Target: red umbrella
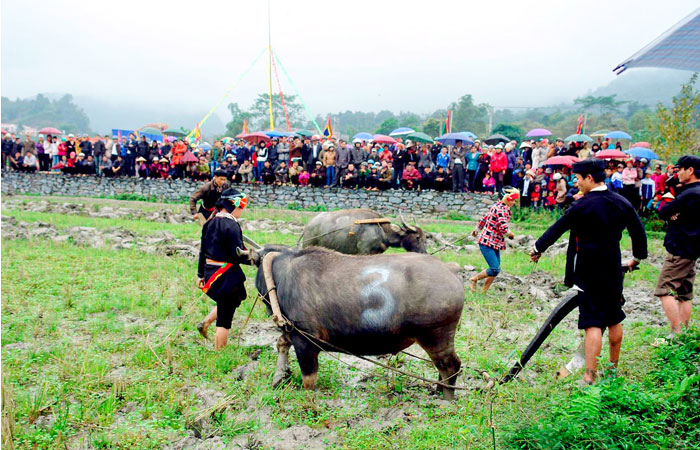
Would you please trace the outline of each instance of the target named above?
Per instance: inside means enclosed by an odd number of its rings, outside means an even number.
[[[555,156],[548,159],[542,164],[547,165],[562,165],[568,167],[572,167],[573,163],[580,161],[577,157],[570,155],[566,155],[564,156]]]
[[[55,128],[51,127],[46,127],[39,130],[40,135],[41,134],[50,135],[58,135],[63,134],[61,131]]]
[[[395,139],[389,136],[379,134],[375,134],[373,140],[374,143],[389,144],[393,144],[397,142]]]
[[[199,158],[193,154],[193,153],[189,150],[185,152],[180,161],[183,164],[191,163],[195,163],[199,162]]]
[[[3,129],[1,129],[1,132],[3,135],[8,133],[7,132],[7,131]]]
[[[595,156],[598,159],[627,159],[631,156],[616,149],[608,149],[604,150],[598,152]]]
[[[239,136],[244,139],[250,143],[257,145],[258,143],[262,141],[266,142],[270,142],[270,137],[261,132],[252,132],[254,133],[250,133],[244,134]]]
[[[632,145],[632,147],[638,147],[651,148],[651,144],[647,142],[643,141],[642,142],[638,142]]]

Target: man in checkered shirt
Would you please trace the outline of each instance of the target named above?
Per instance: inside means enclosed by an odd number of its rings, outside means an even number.
[[[511,239],[514,237],[508,226],[511,216],[510,208],[518,201],[520,194],[516,188],[505,189],[505,194],[501,201],[492,206],[490,210],[480,221],[477,227],[471,234],[476,237],[481,232],[478,242],[481,252],[489,266],[489,269],[483,271],[470,279],[470,287],[472,291],[476,290],[477,282],[482,279],[486,279],[481,293],[486,293],[500,271],[500,251],[506,249],[505,240],[505,236]]]

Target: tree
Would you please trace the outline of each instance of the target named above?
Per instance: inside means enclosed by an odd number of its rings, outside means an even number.
[[[252,114],[249,112],[241,110],[237,103],[229,103],[228,108],[232,116],[232,120],[226,124],[226,130],[225,135],[232,137],[242,133],[244,120],[250,121]]]
[[[432,137],[435,137],[439,135],[441,126],[441,120],[436,118],[430,118],[422,124],[422,131]]]
[[[591,95],[584,97],[575,99],[574,103],[582,106],[586,111],[591,109],[596,110],[601,113],[618,113],[621,106],[628,102],[622,101],[615,101],[616,94],[608,96],[600,96],[596,97]]]
[[[67,133],[90,133],[89,119],[83,110],[74,103],[71,95],[67,94],[56,100],[51,101],[46,96],[39,94],[35,98],[19,99],[13,101],[6,97],[2,97],[2,122],[16,123],[19,130],[24,125],[37,128],[48,126],[53,126]]]
[[[483,104],[475,105],[471,95],[468,94],[461,97],[458,101],[451,104],[449,109],[452,111],[452,128],[453,132],[468,131],[475,132],[478,136],[487,133],[489,104]]]
[[[494,127],[492,133],[495,134],[501,134],[513,140],[522,141],[524,137],[525,133],[523,129],[519,126],[512,124],[508,124],[502,123]]]
[[[394,117],[390,117],[383,121],[380,126],[377,130],[377,134],[381,134],[388,135],[390,132],[399,127],[398,119]]]
[[[680,93],[672,98],[672,105],[670,109],[661,103],[657,104],[655,117],[649,120],[649,128],[653,130],[657,136],[654,141],[656,153],[660,156],[666,158],[678,157],[685,154],[691,154],[700,155],[700,92],[694,87],[699,74],[694,73],[688,82],[682,85]]]
[[[258,95],[254,103],[250,109],[251,117],[259,120],[257,126],[261,129],[269,129],[269,96],[266,92]],[[304,124],[303,117],[303,108],[300,104],[296,103],[296,96],[292,95],[286,95],[284,99],[290,123],[292,127],[300,127]],[[273,94],[272,101],[273,118],[276,128],[283,129],[287,128],[284,112],[279,94]]]

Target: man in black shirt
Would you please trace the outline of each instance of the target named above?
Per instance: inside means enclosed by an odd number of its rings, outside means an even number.
[[[226,346],[235,310],[247,296],[244,284],[245,276],[239,265],[242,261],[237,253],[237,249],[245,249],[242,232],[238,221],[248,201],[246,195],[234,189],[226,189],[216,204],[217,214],[203,225],[197,275],[198,279],[197,286],[217,304],[205,319],[197,325],[199,332],[207,339],[207,328],[216,320],[215,348],[220,349]]]
[[[606,327],[609,331],[610,361],[615,367],[618,361],[623,334],[621,321],[626,317],[622,309],[622,280],[620,243],[623,229],[628,229],[632,242],[634,258],[625,264],[631,269],[638,265],[641,259],[647,258],[647,241],[643,226],[632,205],[623,197],[608,190],[604,183],[605,175],[605,163],[600,160],[587,160],[573,165],[580,191],[585,195],[572,204],[565,214],[538,239],[531,254],[532,261],[538,261],[542,253],[559,239],[565,232],[571,230],[567,255],[565,285],[576,288],[579,311],[578,328],[585,330],[586,371],[583,382],[593,383],[597,373],[598,358],[601,352],[603,331]]]
[[[681,184],[676,190],[675,199],[659,209],[659,216],[668,222],[667,232],[664,241],[664,245],[668,253],[661,271],[654,295],[659,297],[670,324],[672,334],[680,333],[682,324],[687,327],[691,316],[696,261],[700,256],[700,156],[682,156],[677,163],[678,179]]]

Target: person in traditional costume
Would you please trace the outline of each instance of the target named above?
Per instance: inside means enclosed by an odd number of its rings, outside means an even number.
[[[237,249],[245,250],[242,232],[238,220],[249,202],[246,194],[234,189],[225,189],[216,204],[217,212],[203,225],[197,273],[198,280],[197,285],[209,297],[216,302],[216,306],[196,328],[208,340],[207,329],[216,320],[215,349],[220,349],[226,346],[235,310],[247,296],[244,284],[245,276],[239,264],[244,261],[237,255]]]
[[[585,331],[584,345],[586,370],[583,381],[591,385],[596,379],[598,360],[601,353],[603,331],[607,328],[609,333],[610,361],[613,367],[617,367],[623,335],[622,322],[626,316],[622,309],[623,274],[621,268],[620,242],[623,230],[627,229],[631,238],[633,258],[625,264],[631,270],[647,257],[647,240],[644,228],[634,208],[627,199],[609,190],[604,183],[605,175],[605,163],[600,160],[589,159],[573,165],[573,172],[576,176],[579,188],[584,195],[572,204],[565,214],[546,231],[536,242],[530,254],[533,262],[537,262],[543,253],[567,231],[571,231],[567,253],[565,284],[576,289],[579,312],[578,328]]]
[[[214,211],[215,213],[217,203],[223,191],[227,189],[229,185],[228,180],[228,175],[226,171],[222,169],[216,169],[213,180],[205,183],[196,191],[192,195],[189,200],[190,213],[193,214],[193,220],[198,220],[202,226]],[[197,203],[200,199],[202,203],[197,211]]]

